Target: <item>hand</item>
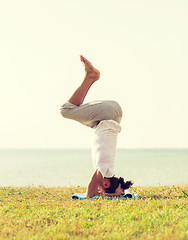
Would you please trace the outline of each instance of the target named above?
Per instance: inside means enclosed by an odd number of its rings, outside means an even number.
[[[115,191],[115,192],[117,195],[118,196],[124,195],[124,189],[121,188],[121,184],[120,183],[118,187]]]

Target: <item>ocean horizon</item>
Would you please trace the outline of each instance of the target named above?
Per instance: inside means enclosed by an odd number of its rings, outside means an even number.
[[[87,186],[87,185],[94,170],[92,166],[91,153],[91,149],[0,149],[0,186],[37,186],[54,187]],[[121,176],[125,178],[125,180],[134,180],[134,186],[150,186],[173,185],[179,185],[188,184],[188,148],[170,148],[159,148],[149,149],[117,149],[115,161],[115,172],[117,177]]]

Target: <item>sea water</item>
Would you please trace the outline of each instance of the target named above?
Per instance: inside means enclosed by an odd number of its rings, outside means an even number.
[[[93,172],[93,169],[91,159],[91,153],[89,149],[40,149],[35,149],[25,150],[17,149],[15,150],[7,149],[5,150],[0,150],[0,186],[26,186],[30,185],[39,186],[39,185],[46,186],[86,186]],[[188,184],[188,149],[118,149],[116,154],[115,167],[116,176],[124,177],[127,180],[133,180],[135,186],[148,186],[171,185],[175,185]]]

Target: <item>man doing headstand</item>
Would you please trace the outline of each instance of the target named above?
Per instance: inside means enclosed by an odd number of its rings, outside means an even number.
[[[61,108],[61,113],[63,117],[75,120],[85,125],[94,129],[94,135],[92,145],[92,155],[94,168],[95,170],[88,185],[86,193],[86,197],[90,198],[96,195],[115,196],[120,196],[124,194],[124,190],[132,186],[132,181],[124,182],[124,179],[120,177],[121,178],[114,177],[114,160],[116,148],[117,140],[117,134],[121,131],[120,123],[122,116],[122,110],[120,106],[117,102],[113,101],[94,101],[89,103],[83,104],[85,98],[88,91],[94,82],[100,78],[100,72],[96,69],[93,66],[88,60],[81,55],[80,58],[85,68],[85,76],[83,82],[73,94],[68,101]]]

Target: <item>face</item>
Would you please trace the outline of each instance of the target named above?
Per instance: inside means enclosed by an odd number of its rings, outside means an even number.
[[[105,188],[104,190],[103,186],[98,186],[98,190],[99,192],[104,194],[105,192]]]
[[[102,183],[103,188],[109,188],[110,186],[110,180],[107,178],[103,178]]]

